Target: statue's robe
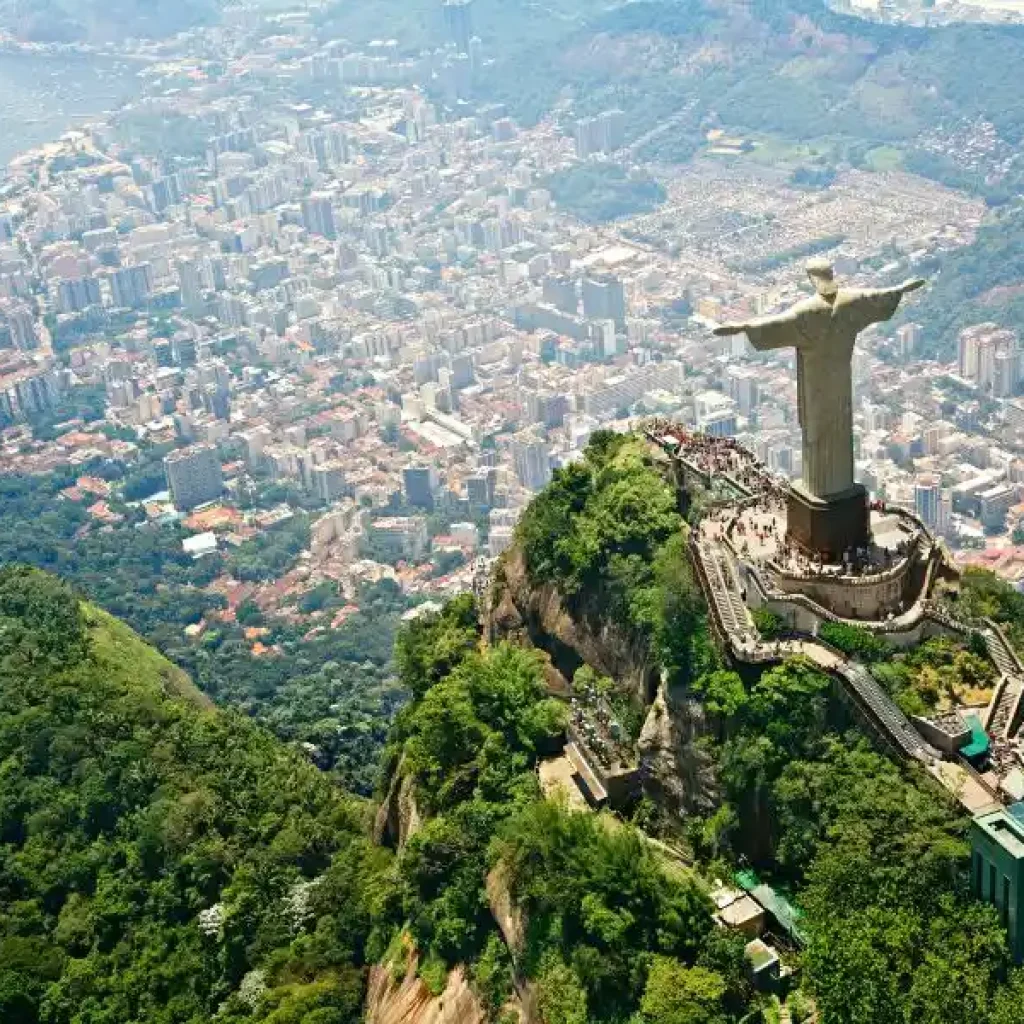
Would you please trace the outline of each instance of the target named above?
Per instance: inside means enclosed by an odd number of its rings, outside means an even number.
[[[752,346],[759,351],[791,347],[797,351],[798,403],[803,455],[802,488],[819,499],[842,494],[854,486],[854,472],[851,357],[857,335],[871,324],[892,318],[904,294],[900,288],[884,289],[840,289],[832,303],[816,294],[778,315],[756,320],[744,327]]]

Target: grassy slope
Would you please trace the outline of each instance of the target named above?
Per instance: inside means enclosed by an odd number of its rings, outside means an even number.
[[[188,675],[149,645],[124,623],[91,603],[83,602],[82,609],[89,631],[94,657],[112,681],[126,687],[149,683],[167,695],[184,699],[204,709],[213,709],[214,703],[196,687]]]
[[[51,577],[7,568],[0,581],[0,761],[4,769],[0,811],[0,1022],[26,1024],[143,1020],[153,1024],[211,1020],[219,1006],[231,1024],[265,1019],[277,1007],[283,1020],[311,1019],[316,1009],[339,1011],[322,1019],[352,1024],[360,1018],[369,930],[362,886],[388,859],[364,840],[366,805],[350,799],[304,760],[248,720],[213,709],[182,672],[140,639],[129,627],[88,603],[77,602],[83,623],[72,623],[75,596]],[[244,977],[259,966],[268,988],[255,1007],[236,995]],[[320,881],[299,927],[291,915],[290,894],[316,877]],[[305,960],[306,932],[335,912],[314,957]],[[201,921],[204,910],[222,909],[222,923],[214,933]]]

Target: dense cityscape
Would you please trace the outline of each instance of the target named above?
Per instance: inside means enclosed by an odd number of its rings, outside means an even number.
[[[560,130],[550,120],[522,129],[499,105],[445,120],[420,86],[443,89],[456,109],[488,67],[468,4],[445,6],[450,44],[416,62],[316,39],[305,13],[278,17],[275,34],[255,38],[246,22],[164,44],[144,75],[146,95],[133,106],[156,122],[220,127],[194,159],[145,151],[99,121],[12,162],[2,212],[4,472],[37,474],[105,458],[133,466],[143,450],[175,445],[163,458],[166,483],[134,497],[151,521],[183,520],[191,555],[234,547],[288,522],[299,502],[311,512],[309,550],[298,568],[257,595],[265,610],[330,580],[354,595],[360,581],[393,578],[410,594],[457,592],[471,585],[475,559],[502,553],[521,510],[557,467],[577,457],[593,430],[648,414],[671,415],[715,436],[738,436],[780,475],[800,476],[792,360],[756,357],[743,339],[712,339],[708,328],[719,320],[770,312],[800,293],[798,257],[759,271],[771,255],[828,249],[841,275],[893,274],[972,240],[984,208],[969,196],[906,174],[847,170],[824,193],[803,190],[742,155],[743,143],[709,131],[708,152],[695,164],[663,176],[664,202],[653,212],[588,226],[553,202],[551,176],[592,168],[600,174],[625,154],[623,114],[613,110]],[[909,318],[863,343],[855,359],[859,476],[878,497],[913,507],[967,559],[985,559],[1013,578],[1024,569],[1014,546],[1024,465],[1019,457],[1021,353],[1014,331],[984,322],[963,330],[955,364],[922,360],[922,329]],[[274,101],[282,81],[351,86],[353,114],[344,118],[316,105]],[[119,488],[84,473],[61,499],[85,503],[98,530],[117,525]],[[217,579],[233,609],[253,588]],[[68,416],[83,391],[100,419]]]
[[[0,82],[25,77],[24,140],[0,177],[0,1002],[3,1024],[1018,1024],[1024,988],[1024,97],[1011,80],[1024,52],[1013,1],[644,0],[592,11],[578,0],[407,0],[158,4],[47,0],[37,10],[0,0]],[[11,95],[0,124],[17,123],[20,93]]]

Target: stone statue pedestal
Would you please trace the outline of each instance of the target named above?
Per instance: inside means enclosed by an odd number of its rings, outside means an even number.
[[[841,562],[847,551],[868,545],[870,540],[870,514],[866,489],[862,485],[856,484],[845,491],[825,499],[810,495],[797,485],[790,487],[787,502],[787,536],[803,553],[812,558],[820,556],[823,562],[833,564]]]

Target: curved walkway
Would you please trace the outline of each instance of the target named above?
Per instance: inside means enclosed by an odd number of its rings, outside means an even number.
[[[690,548],[699,581],[711,611],[710,624],[717,639],[739,661],[761,665],[800,654],[840,679],[847,694],[882,741],[901,758],[920,760],[936,770],[943,756],[923,738],[863,664],[852,660],[819,638],[810,636],[773,643],[763,641],[754,623],[739,576],[739,556],[728,536],[736,516],[754,500],[770,500],[779,495],[780,484],[757,460],[752,452],[735,443],[693,434],[668,421],[652,420],[645,427],[646,438],[676,461],[691,478],[697,477],[705,486],[724,478],[737,493],[736,500],[716,503],[718,510],[691,533]],[[925,557],[924,582],[919,599],[911,607],[883,623],[871,624],[844,619],[805,594],[775,591],[754,564],[742,563],[750,573],[746,583],[760,589],[765,597],[803,605],[820,621],[847,622],[881,634],[906,632],[932,620],[935,625],[965,635],[978,631],[1001,677],[985,717],[985,725],[993,740],[994,762],[1013,752],[1013,741],[1024,714],[1024,665],[995,622],[963,622],[926,598],[943,559],[942,547],[918,516],[904,509],[890,510],[914,524],[919,557]]]
[[[929,763],[941,757],[940,752],[926,742],[865,667],[818,639],[794,639],[771,642],[764,641],[757,632],[731,568],[722,565],[729,560],[720,549],[716,551],[712,545],[704,542],[693,546],[696,556],[703,561],[703,572],[698,574],[708,591],[706,597],[734,656],[745,663],[758,664],[777,662],[793,656],[803,656],[842,679],[849,694],[882,737],[900,756]]]

